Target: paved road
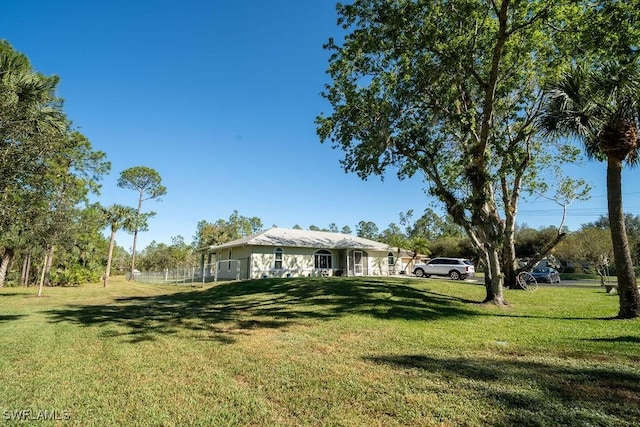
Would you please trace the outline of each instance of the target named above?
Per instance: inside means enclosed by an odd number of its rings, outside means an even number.
[[[551,283],[538,282],[538,286],[553,287],[568,287],[585,288],[602,289],[599,281],[594,279],[592,280],[564,280],[559,283],[549,284]],[[468,283],[472,283],[480,285],[484,284],[484,277],[477,277],[472,279],[468,279],[463,282]],[[420,280],[430,280],[430,278],[420,278],[410,274],[406,275],[400,275],[397,277],[401,277],[414,278]],[[452,280],[447,277],[435,277],[434,275],[433,279],[446,280]],[[615,285],[616,281],[614,280],[609,282]]]

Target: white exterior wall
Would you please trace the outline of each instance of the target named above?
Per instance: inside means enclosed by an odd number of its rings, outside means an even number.
[[[307,277],[323,275],[323,271],[318,270],[314,268],[314,255],[318,250],[313,248],[287,247],[280,247],[283,251],[282,260],[282,269],[275,269],[275,247],[257,246],[253,248],[251,271],[251,278],[256,279],[266,277]],[[332,256],[332,269],[337,269],[338,261],[338,250],[329,250]],[[325,271],[324,275],[331,275],[331,271]]]
[[[234,261],[229,271],[227,263],[222,262],[217,272],[217,280],[234,280],[238,277],[242,279],[258,279],[268,277],[308,277],[337,275],[339,269],[342,276],[353,275],[353,265],[347,265],[347,254],[349,258],[349,264],[353,259],[353,250],[322,249],[294,247],[282,247],[282,269],[275,269],[275,247],[263,246],[239,246],[231,248],[231,259],[241,261],[238,267]],[[374,276],[389,275],[388,259],[388,252],[370,251],[355,249],[363,253],[365,262],[363,275]],[[314,269],[314,255],[320,250],[326,250],[332,254],[332,269]],[[216,261],[224,261],[228,259],[228,249],[223,249],[216,257]]]
[[[245,279],[249,276],[246,275],[247,262],[251,255],[251,248],[240,246],[231,248],[231,260],[240,260],[240,263],[244,263],[244,266],[235,262],[231,263],[231,270],[228,269],[228,263],[221,262],[220,267],[217,272],[217,280],[234,280],[238,277],[241,279]],[[224,249],[217,255],[216,260],[219,261],[224,261],[228,259],[228,253],[229,249]]]
[[[372,276],[385,275],[389,275],[388,252],[380,253],[382,252],[368,252],[368,258],[367,256],[368,264],[368,275]]]

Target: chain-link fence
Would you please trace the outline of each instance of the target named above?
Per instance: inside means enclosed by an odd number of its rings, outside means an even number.
[[[202,284],[214,281],[215,277],[215,264],[210,265],[191,267],[185,267],[171,270],[167,269],[163,271],[147,272],[135,272],[134,277],[135,281],[143,283],[154,284],[174,284],[178,285],[185,284]]]
[[[203,284],[208,282],[229,281],[244,279],[248,279],[248,270],[241,268],[249,264],[240,260],[231,259],[195,267],[187,267],[169,270],[150,272],[141,272],[136,270],[134,274],[134,280],[141,283],[158,284]]]

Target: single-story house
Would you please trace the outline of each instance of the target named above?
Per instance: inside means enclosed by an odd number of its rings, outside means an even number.
[[[254,279],[270,277],[352,276],[370,276],[395,274],[397,267],[397,259],[398,249],[383,243],[347,234],[296,229],[272,228],[250,236],[219,245],[202,248],[202,273],[208,276],[215,275],[216,279]]]

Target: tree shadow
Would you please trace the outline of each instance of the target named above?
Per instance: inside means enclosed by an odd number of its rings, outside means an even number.
[[[23,315],[0,315],[0,323],[4,322],[15,321],[25,316]]]
[[[236,336],[257,329],[280,329],[308,319],[325,320],[350,314],[366,315],[379,319],[410,319],[427,321],[444,317],[467,317],[479,314],[466,308],[455,298],[420,290],[401,282],[370,278],[296,278],[292,279],[267,279],[219,284],[208,289],[187,291],[157,296],[142,296],[117,298],[113,303],[101,305],[71,305],[47,312],[53,322],[70,322],[83,326],[110,326],[108,336],[125,335],[130,342],[153,340],[159,335],[167,335],[185,331],[198,332],[198,337],[207,337],[223,343],[233,343]]]
[[[582,367],[568,364],[556,364],[516,360],[474,359],[461,357],[453,358],[441,358],[422,355],[372,356],[364,359],[374,363],[390,365],[402,370],[422,370],[432,379],[463,383],[463,388],[490,406],[502,407],[504,416],[500,419],[486,420],[489,425],[547,426],[552,425],[629,425],[640,419],[640,373],[613,367],[602,368]]]
[[[614,316],[602,317],[576,316],[564,316],[542,315],[522,315],[518,314],[514,315],[505,313],[496,313],[495,316],[498,317],[502,317],[520,319],[545,319],[568,320],[619,320],[619,318]]]
[[[15,292],[2,292],[1,294],[0,292],[0,297],[7,297],[24,296],[30,296],[23,293]]]
[[[640,337],[630,336],[618,336],[620,337],[596,338],[588,339],[588,341],[599,342],[615,342],[636,343],[640,343]]]

